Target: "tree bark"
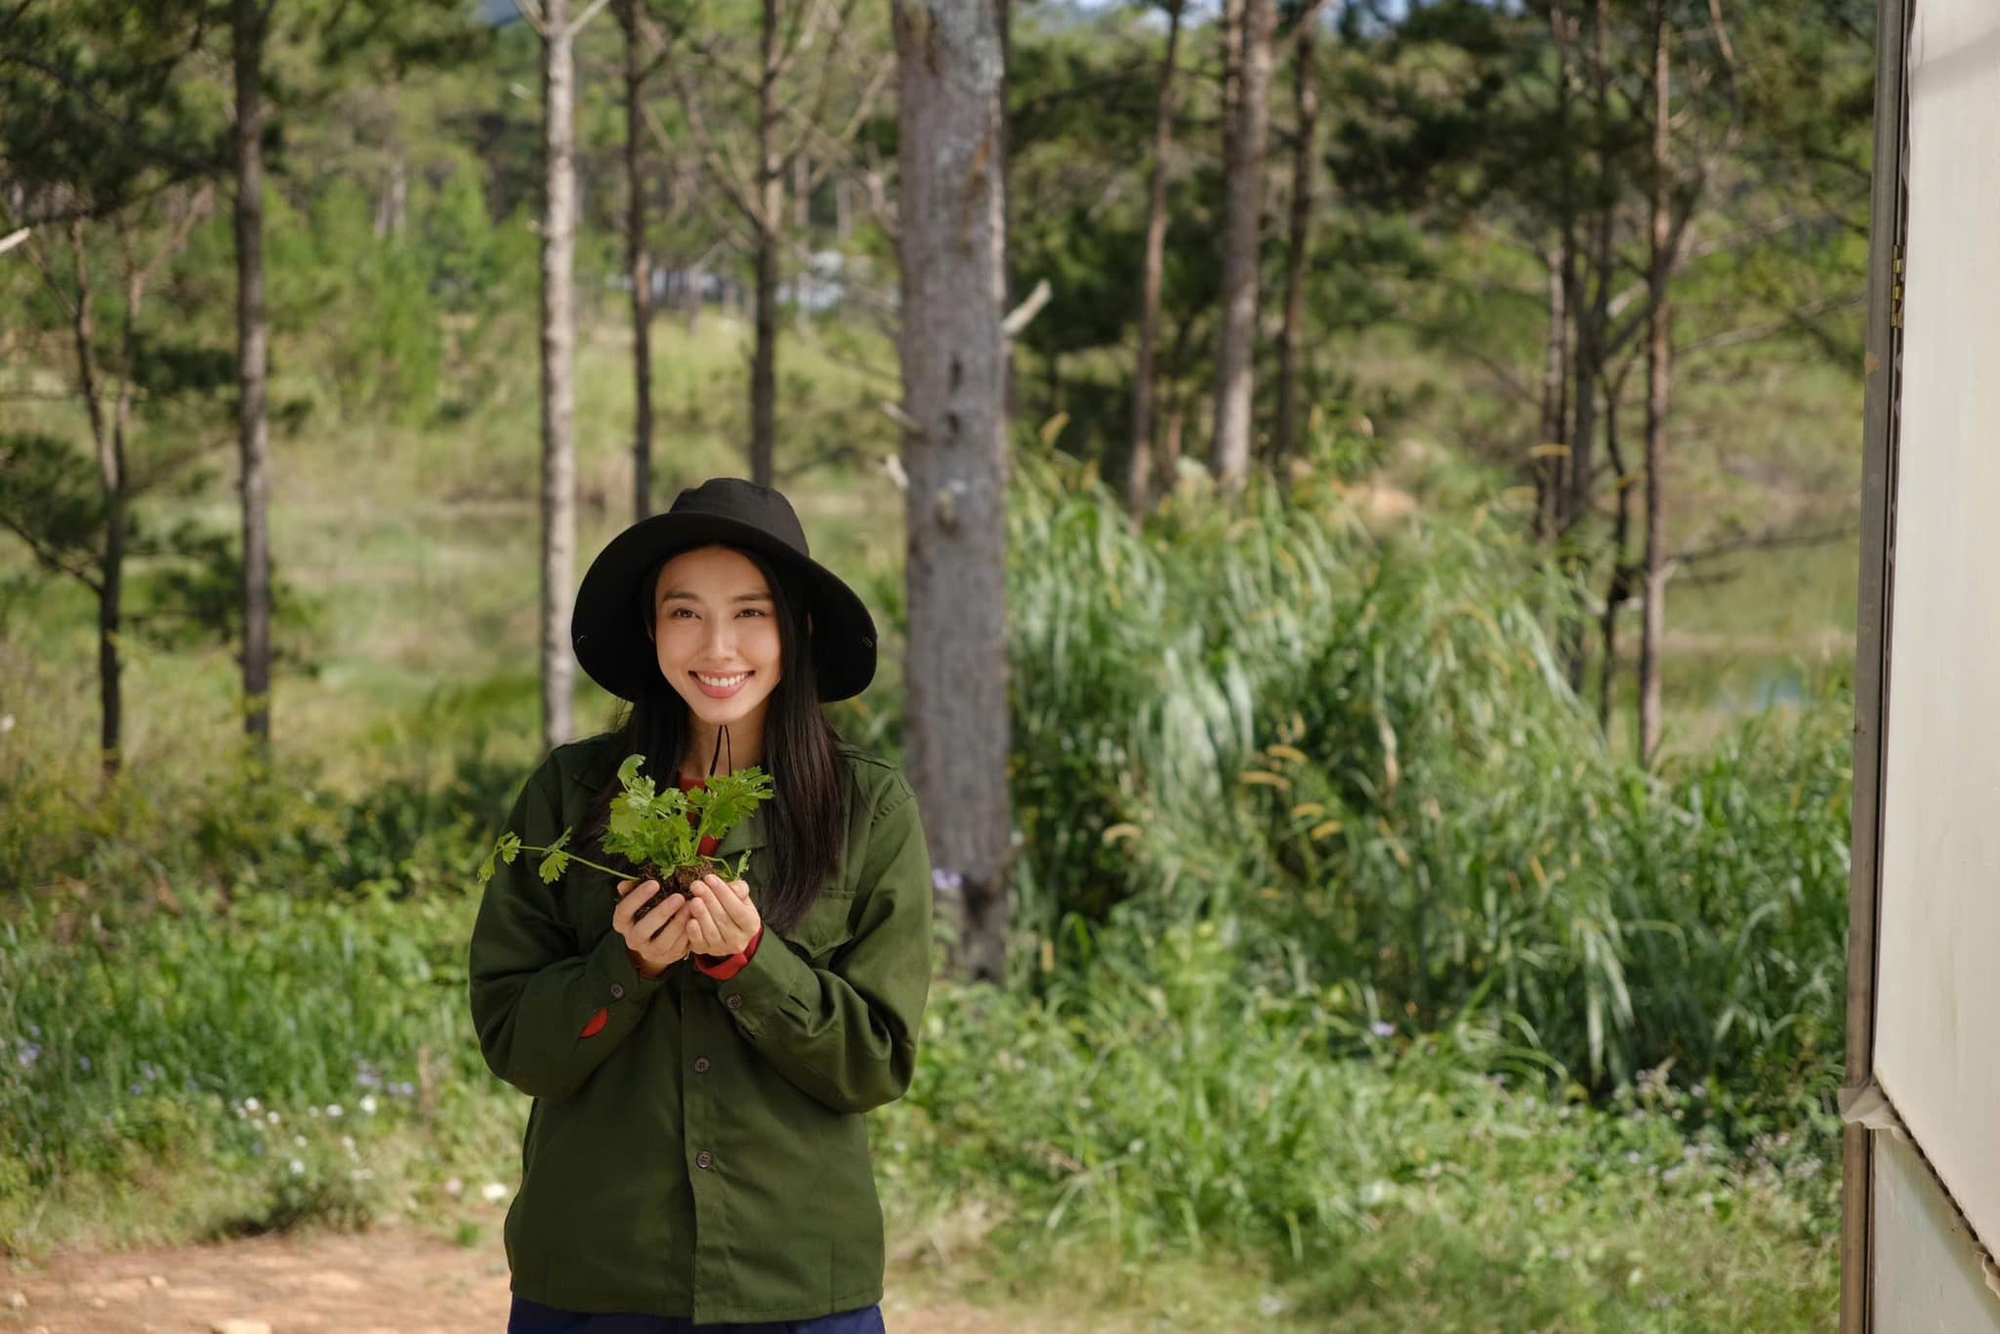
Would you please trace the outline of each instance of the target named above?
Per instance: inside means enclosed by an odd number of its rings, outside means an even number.
[[[271,622],[272,605],[268,527],[268,333],[263,271],[262,142],[264,119],[261,82],[266,16],[261,0],[234,0],[232,32],[234,73],[236,173],[235,228],[238,287],[238,330],[239,436],[243,579],[243,670],[245,730],[263,755],[270,752]]]
[[[576,210],[574,163],[574,93],[573,38],[566,0],[544,0],[544,209],[542,254],[542,556],[541,625],[543,744],[550,750],[573,739],[572,715],[574,668],[569,633],[573,605],[576,505],[574,346],[575,326],[573,275]]]
[[[72,336],[77,360],[78,388],[91,429],[105,501],[105,528],[98,589],[99,637],[100,734],[99,762],[101,775],[108,783],[121,768],[122,698],[118,640],[125,536],[126,490],[122,435],[105,414],[95,341],[95,304],[88,263],[86,228],[81,220],[71,222],[70,239],[75,297],[70,306]],[[121,414],[130,397],[129,365],[120,397]],[[125,321],[128,347],[131,339],[133,311],[128,307]]]
[[[1671,153],[1669,28],[1666,0],[1653,0],[1653,183],[1650,213],[1650,298],[1646,432],[1646,519],[1644,569],[1644,613],[1639,671],[1641,761],[1649,765],[1655,761],[1662,734],[1660,651],[1664,630],[1665,566],[1663,476],[1670,383],[1672,314],[1667,289],[1672,267],[1669,179]]]
[[[1295,38],[1295,130],[1292,193],[1286,261],[1286,297],[1280,345],[1280,365],[1272,455],[1280,466],[1298,450],[1297,427],[1298,399],[1304,351],[1304,313],[1318,113],[1314,63],[1318,18],[1309,14]]]
[[[1608,737],[1617,675],[1617,623],[1620,608],[1629,597],[1633,570],[1627,555],[1630,526],[1631,477],[1627,472],[1618,434],[1619,389],[1614,388],[1606,393],[1605,445],[1615,471],[1616,505],[1611,547],[1613,566],[1607,585],[1600,621],[1602,661],[1599,677],[1598,715],[1601,729]]]
[[[638,26],[640,0],[624,0],[619,12],[624,29],[626,116],[625,162],[628,188],[627,233],[628,267],[632,290],[632,312],[635,404],[633,448],[635,521],[651,516],[653,415],[650,334],[653,307],[652,262],[647,231],[647,216],[642,151],[645,65]]]
[[[994,0],[893,0],[900,85],[899,128],[902,313],[900,344],[906,411],[908,657],[905,670],[908,752],[941,891],[963,894],[962,974],[996,983],[1004,977],[1012,851],[1007,768],[1011,735],[1008,695],[1005,496],[1009,466],[1005,450],[1004,221],[1001,18]]]
[[[1573,266],[1568,256],[1568,235],[1562,236],[1558,254],[1547,257],[1547,316],[1538,451],[1533,467],[1537,497],[1535,536],[1540,540],[1550,540],[1561,529],[1563,518],[1563,452],[1566,448],[1567,424],[1568,319],[1566,271]]]
[[[1223,322],[1218,343],[1217,390],[1211,468],[1224,490],[1239,490],[1247,480],[1251,451],[1254,356],[1258,294],[1258,256],[1262,190],[1262,161],[1268,124],[1275,0],[1231,0],[1241,6],[1241,37],[1232,41],[1241,53],[1233,110],[1225,134],[1224,165],[1226,201],[1220,303]]]
[[[779,108],[777,93],[780,58],[780,0],[763,0],[762,47],[758,121],[758,192],[756,213],[756,244],[755,338],[750,389],[752,479],[762,485],[771,486],[774,472],[775,404],[775,368],[777,331],[776,292],[783,213],[782,163],[777,131]]]
[[[1169,220],[1167,209],[1167,155],[1170,150],[1175,109],[1175,72],[1184,0],[1170,0],[1167,7],[1169,28],[1160,68],[1142,282],[1142,304],[1137,355],[1126,501],[1130,521],[1135,532],[1151,508],[1154,470],[1153,421],[1156,390],[1155,361],[1164,268],[1164,249]]]

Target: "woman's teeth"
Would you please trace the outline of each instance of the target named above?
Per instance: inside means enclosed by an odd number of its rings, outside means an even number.
[[[747,678],[748,673],[739,674],[726,677],[715,677],[707,676],[697,672],[695,677],[704,684],[716,688],[727,688],[735,686]]]

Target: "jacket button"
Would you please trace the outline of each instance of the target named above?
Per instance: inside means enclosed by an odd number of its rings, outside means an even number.
[[[711,1067],[710,1059],[705,1056],[701,1056],[696,1058],[693,1064],[693,1068],[696,1073],[706,1073]]]
[[[614,1000],[622,999],[625,994],[625,989],[621,983],[613,982],[610,987],[610,994]]]
[[[725,998],[725,1005],[732,1010],[741,1008],[743,1001],[741,994],[731,994]]]
[[[712,1159],[709,1151],[701,1151],[696,1156],[695,1162],[697,1167],[701,1169],[707,1169],[711,1167],[712,1163]]]

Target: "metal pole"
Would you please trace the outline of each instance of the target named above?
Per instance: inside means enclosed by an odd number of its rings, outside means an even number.
[[[1907,131],[1906,51],[1911,11],[1919,0],[1878,0],[1876,101],[1865,369],[1864,458],[1857,647],[1845,1082],[1853,1089],[1867,1084],[1873,1071],[1876,934],[1880,897],[1881,782],[1886,734],[1892,618],[1903,264],[1908,199],[1903,180]],[[1866,1334],[1874,1328],[1872,1304],[1872,1156],[1868,1130],[1851,1123],[1843,1128],[1843,1183],[1841,1319],[1842,1334]]]

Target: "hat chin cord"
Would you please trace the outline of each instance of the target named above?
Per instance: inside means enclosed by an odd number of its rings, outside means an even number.
[[[716,748],[708,769],[708,775],[713,776],[716,772],[716,762],[723,756],[725,744],[731,746],[728,753],[729,769],[724,773],[733,773],[733,746],[729,741],[728,725],[724,723],[718,729]]]

